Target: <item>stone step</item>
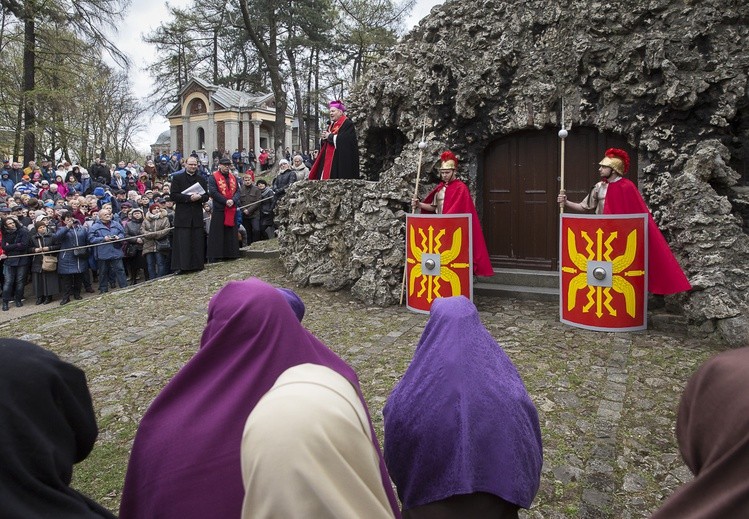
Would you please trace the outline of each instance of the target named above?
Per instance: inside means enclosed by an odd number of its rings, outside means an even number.
[[[521,299],[543,301],[554,302],[559,300],[559,293],[557,288],[542,287],[522,285],[511,285],[484,281],[480,282],[475,282],[473,286],[474,290],[474,294],[496,297],[509,297]]]
[[[546,288],[558,290],[559,284],[559,273],[555,271],[524,270],[516,269],[503,269],[495,268],[493,277],[487,278],[481,278],[481,283],[515,286]]]

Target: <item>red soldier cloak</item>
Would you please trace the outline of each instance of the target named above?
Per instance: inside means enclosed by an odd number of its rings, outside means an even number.
[[[604,214],[627,214],[646,213],[648,217],[648,291],[654,294],[671,294],[689,290],[691,286],[666,241],[652,217],[648,208],[636,187],[631,181],[625,178],[608,184],[604,206]]]
[[[443,214],[457,214],[464,213],[471,214],[472,227],[473,269],[475,275],[489,277],[494,275],[482,230],[475,207],[467,186],[462,181],[455,179],[447,184],[443,205]],[[437,192],[445,186],[445,182],[440,182],[427,196],[423,201],[428,204],[432,203]]]

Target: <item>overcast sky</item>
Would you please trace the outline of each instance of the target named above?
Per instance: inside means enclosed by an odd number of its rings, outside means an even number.
[[[151,32],[164,20],[168,18],[166,2],[150,0],[132,0],[132,4],[128,10],[128,14],[123,23],[118,24],[117,34],[114,38],[119,46],[132,60],[132,66],[131,75],[133,83],[133,92],[144,97],[152,90],[154,83],[167,81],[170,79],[153,75],[142,70],[147,65],[153,62],[156,51],[154,47],[143,42],[142,35]],[[169,128],[167,120],[160,114],[155,114],[147,124],[148,130],[136,138],[136,146],[142,151],[148,151],[151,143],[155,142],[158,135]],[[417,0],[414,8],[406,23],[409,29],[417,24],[436,5],[442,4],[445,0]],[[169,5],[176,6],[187,5],[190,0],[170,0]]]

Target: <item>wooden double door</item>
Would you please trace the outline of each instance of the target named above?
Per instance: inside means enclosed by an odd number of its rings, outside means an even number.
[[[554,270],[558,269],[558,247],[559,207],[556,200],[560,187],[560,142],[557,129],[523,131],[500,138],[489,145],[484,153],[481,175],[483,182],[483,228],[492,264],[495,268]],[[629,179],[637,182],[637,155],[622,136],[602,133],[593,128],[575,127],[569,132],[565,147],[565,189],[570,200],[580,202],[598,180],[598,165],[606,149],[613,147],[625,149],[631,156]]]

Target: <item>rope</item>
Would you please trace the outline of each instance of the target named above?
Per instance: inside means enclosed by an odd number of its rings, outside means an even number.
[[[7,258],[15,258],[32,257],[42,255],[58,254],[64,252],[72,251],[78,249],[89,248],[93,248],[106,245],[111,245],[117,243],[128,242],[134,239],[147,237],[152,234],[159,232],[170,231],[175,227],[170,225],[169,227],[160,230],[127,237],[100,243],[81,245],[70,248],[50,250],[46,252],[30,253],[14,255],[7,255],[6,253]],[[241,206],[237,206],[237,210],[239,210],[259,204],[273,198],[272,196]],[[211,217],[207,217],[202,220],[207,221]]]

